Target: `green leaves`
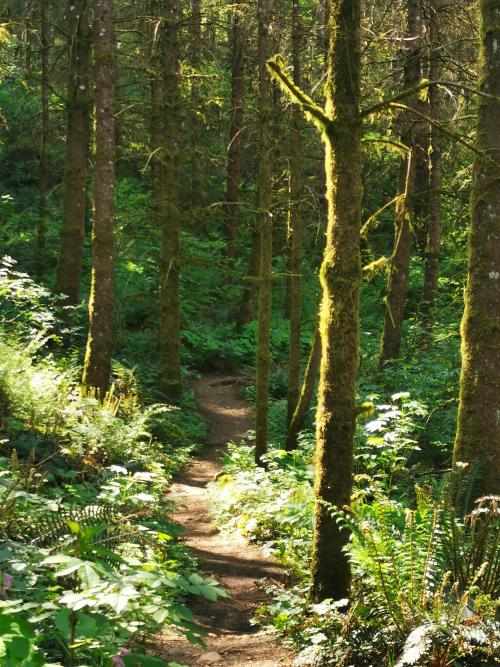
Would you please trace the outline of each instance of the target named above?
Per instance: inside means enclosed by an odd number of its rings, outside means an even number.
[[[32,626],[17,615],[4,614],[0,612],[0,664],[4,667],[37,667],[45,664],[43,657],[36,649],[34,645],[35,634]]]

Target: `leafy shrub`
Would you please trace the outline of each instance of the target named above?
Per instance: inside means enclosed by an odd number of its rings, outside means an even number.
[[[499,574],[497,553],[499,522],[497,499],[482,499],[472,513],[461,520],[449,507],[449,482],[428,478],[415,456],[428,409],[405,393],[393,395],[388,403],[377,403],[369,421],[358,423],[355,484],[352,514],[338,517],[350,524],[353,537],[347,548],[354,572],[353,597],[347,609],[347,601],[326,601],[318,606],[307,601],[312,537],[314,435],[302,433],[299,451],[288,453],[272,448],[266,459],[267,469],[255,467],[252,446],[231,444],[223,460],[225,470],[211,489],[215,519],[224,529],[235,530],[261,543],[291,569],[299,585],[287,591],[271,587],[273,602],[260,608],[256,621],[279,632],[299,650],[298,665],[371,666],[377,664],[413,664],[442,667],[458,659],[463,666],[494,655],[498,647],[494,617]],[[462,479],[461,490],[472,485]]]
[[[40,341],[47,337],[54,338],[56,333],[60,328],[63,311],[53,294],[48,290],[38,284],[27,274],[15,270],[16,261],[7,255],[0,260],[0,326],[4,332],[12,332],[27,340],[36,340]]]
[[[188,604],[191,595],[214,601],[225,594],[214,581],[200,577],[193,559],[177,538],[180,529],[166,518],[172,508],[165,492],[172,475],[186,461],[193,446],[188,434],[201,435],[200,420],[191,413],[162,404],[141,407],[136,379],[124,365],[113,364],[114,384],[102,404],[92,393],[83,391],[78,382],[79,368],[70,361],[47,353],[48,343],[58,336],[60,325],[48,300],[50,295],[25,276],[6,268],[0,281],[0,297],[8,306],[2,313],[18,312],[18,319],[4,322],[0,337],[0,471],[0,531],[3,537],[0,553],[0,662],[7,667],[65,664],[162,666],[166,661],[142,654],[141,646],[168,623],[193,641],[202,642],[203,632],[194,623]],[[27,303],[26,312],[17,308],[17,299]],[[12,334],[29,341],[22,347]],[[41,310],[46,314],[38,319],[34,314]]]
[[[165,480],[153,473],[130,473],[124,468],[104,469],[93,483],[67,485],[64,489],[37,480],[37,474],[26,476],[25,466],[4,460],[0,461],[0,488],[1,528],[8,536],[0,553],[0,568],[3,578],[4,601],[0,601],[0,628],[19,623],[24,640],[13,655],[27,665],[34,653],[37,665],[45,664],[42,655],[65,662],[76,659],[96,665],[105,664],[122,649],[136,646],[139,639],[154,635],[166,623],[176,626],[192,641],[200,641],[203,634],[193,623],[193,617],[185,603],[186,596],[195,594],[213,602],[224,593],[214,581],[201,578],[184,551],[175,541],[177,529],[163,519],[167,510],[164,498]],[[139,664],[165,664],[150,662],[144,655]],[[22,631],[29,624],[30,634]]]

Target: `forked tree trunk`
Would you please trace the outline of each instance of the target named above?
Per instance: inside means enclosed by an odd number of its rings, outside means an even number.
[[[37,271],[40,275],[45,267],[46,238],[47,224],[47,205],[49,174],[49,158],[48,151],[49,129],[49,17],[48,0],[41,0],[40,9],[41,68],[41,91],[42,121],[39,168],[39,213],[37,229]]]
[[[88,168],[90,133],[91,100],[90,81],[90,61],[91,31],[89,23],[88,0],[69,0],[68,6],[69,50],[70,69],[67,92],[67,129],[65,167],[63,190],[63,206],[59,253],[55,286],[56,292],[67,295],[69,304],[73,305],[79,302],[86,214],[87,210]]]
[[[232,28],[231,65],[232,70],[231,77],[231,106],[230,113],[231,117],[229,139],[227,170],[226,201],[226,221],[227,255],[229,259],[234,259],[236,255],[235,246],[237,230],[239,222],[239,211],[242,147],[244,112],[245,77],[244,64],[245,40],[244,13],[243,0],[239,0],[235,5]]]
[[[500,230],[500,189],[499,184],[500,160],[500,0],[480,0],[480,6],[482,19],[481,32],[482,43],[481,56],[482,71],[479,86],[489,97],[480,97],[477,136],[478,153],[475,159],[471,201],[472,222],[469,241],[469,263],[462,331],[462,367],[457,431],[454,452],[454,461],[471,462],[482,460],[486,463],[482,472],[481,494],[500,494]]]
[[[297,105],[292,105],[292,112],[290,142],[290,186],[288,232],[288,243],[290,254],[289,268],[290,272],[290,340],[288,386],[288,407],[287,424],[291,424],[299,397],[300,371],[300,350],[302,283],[301,269],[302,259],[302,218],[300,209],[302,194],[301,139],[302,112]],[[302,38],[300,0],[293,0],[292,9],[292,42],[293,80],[296,86],[301,86],[301,60]]]
[[[272,116],[271,83],[266,64],[269,57],[271,44],[269,33],[272,13],[271,0],[258,0],[258,29],[259,33],[258,48],[259,80],[258,105],[259,113],[259,179],[258,183],[259,199],[258,213],[259,219],[260,241],[259,294],[258,305],[258,332],[256,370],[256,423],[255,460],[260,466],[267,449],[268,425],[268,394],[271,359],[270,348],[270,338],[272,307],[272,252],[273,230],[271,211],[272,186],[271,177],[271,120]]]
[[[180,224],[179,197],[179,161],[181,136],[180,119],[180,79],[179,42],[180,4],[179,0],[163,0],[163,14],[165,22],[162,38],[162,55],[164,76],[163,87],[163,149],[164,161],[162,183],[160,219],[162,242],[161,274],[160,337],[160,378],[161,388],[172,401],[178,400],[182,393],[181,371],[180,310]]]
[[[114,196],[115,174],[115,90],[113,0],[95,0],[94,11],[95,15],[93,36],[94,44],[95,114],[96,118],[94,202],[94,211],[92,249],[93,265],[89,306],[89,329],[84,368],[83,382],[87,387],[96,387],[103,398],[109,386],[113,345],[114,283]]]
[[[387,291],[384,322],[379,362],[382,367],[386,361],[397,358],[400,352],[404,314],[408,285],[412,238],[411,224],[412,216],[412,200],[415,184],[416,147],[413,129],[414,118],[407,111],[403,116],[402,143],[410,148],[410,153],[401,161],[398,191],[400,198],[396,207],[394,244]],[[404,79],[404,89],[410,89],[418,83],[421,77],[422,0],[407,0],[408,21],[407,40],[407,54],[405,58]],[[416,97],[408,99],[407,105],[414,108],[417,104]]]
[[[434,126],[431,131],[430,174],[429,216],[426,242],[424,284],[424,297],[427,307],[431,311],[436,299],[438,288],[439,265],[441,245],[441,164],[442,158],[441,143],[442,139],[438,130]],[[430,21],[430,37],[431,47],[429,80],[439,80],[441,73],[441,63],[439,29],[439,20],[440,0],[435,0]],[[429,92],[429,109],[431,120],[438,122],[440,115],[440,92],[438,86],[431,86]]]
[[[269,69],[294,101],[298,102],[311,122],[321,130],[326,150],[325,160],[328,210],[328,222],[324,255],[320,274],[323,291],[320,315],[321,364],[316,425],[316,471],[311,596],[314,601],[345,598],[349,593],[351,577],[348,556],[343,552],[351,534],[345,524],[339,523],[337,513],[350,504],[353,481],[354,443],[356,412],[355,400],[356,390],[355,384],[359,355],[359,295],[361,278],[360,247],[362,192],[362,157],[361,153],[362,121],[360,110],[361,13],[360,0],[336,0],[331,2],[328,31],[329,43],[326,93],[327,103],[324,111],[290,80],[280,59],[276,58],[269,62]]]

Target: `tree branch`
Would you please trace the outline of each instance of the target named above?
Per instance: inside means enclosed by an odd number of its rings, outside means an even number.
[[[333,122],[319,105],[295,84],[287,72],[285,63],[283,59],[279,54],[267,61],[267,67],[271,75],[271,77],[275,79],[282,89],[294,103],[298,105],[305,115],[307,119],[311,122],[322,132],[332,128]]]
[[[461,136],[447,129],[440,123],[434,120],[425,114],[409,106],[399,103],[391,103],[390,106],[396,108],[408,111],[421,118],[444,134],[445,135],[463,145],[476,154],[480,156],[484,159],[488,159],[494,164],[499,165],[490,157],[485,155],[483,151],[478,150],[475,146],[467,141]]]
[[[412,96],[420,91],[433,86],[439,86],[445,88],[458,88],[472,93],[484,98],[500,102],[500,98],[463,83],[444,80],[423,80],[414,86],[399,93],[389,98],[386,98],[379,102],[361,111],[361,116],[364,117],[380,112],[389,107],[394,103]]]

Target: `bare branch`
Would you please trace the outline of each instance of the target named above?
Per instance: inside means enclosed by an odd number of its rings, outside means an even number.
[[[361,111],[361,116],[364,117],[383,111],[391,107],[394,103],[412,96],[420,91],[433,86],[439,86],[445,88],[458,88],[472,93],[484,98],[500,102],[500,98],[463,83],[444,80],[423,80],[416,85],[397,94],[389,98],[386,98],[379,102]]]

